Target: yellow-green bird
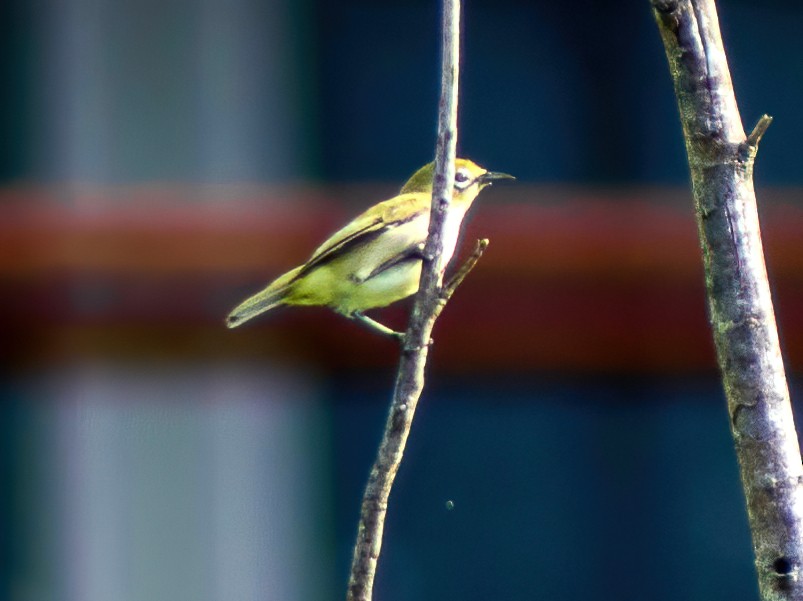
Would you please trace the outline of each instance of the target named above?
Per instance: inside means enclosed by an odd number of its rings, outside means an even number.
[[[228,327],[233,328],[262,313],[283,305],[326,306],[381,333],[397,337],[401,334],[364,315],[364,311],[385,306],[414,294],[418,290],[424,246],[428,233],[435,163],[429,163],[417,171],[402,188],[399,195],[372,206],[330,237],[316,249],[308,261],[279,277],[260,292],[247,299],[230,312],[226,321]],[[453,255],[464,216],[481,190],[497,179],[515,179],[507,174],[488,171],[470,160],[458,158],[455,162],[454,190],[444,226],[443,245],[443,260],[446,265]]]

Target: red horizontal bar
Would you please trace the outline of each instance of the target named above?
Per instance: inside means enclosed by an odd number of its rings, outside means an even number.
[[[287,309],[231,332],[221,322],[230,307],[286,269],[304,260],[321,240],[373,200],[392,194],[392,188],[353,187],[335,191],[226,187],[209,188],[179,186],[58,191],[54,189],[0,189],[0,279],[3,328],[12,336],[3,353],[16,362],[65,359],[82,355],[147,357],[151,355],[296,358],[335,368],[394,365],[397,352],[392,344],[322,309]],[[486,191],[474,212],[465,237],[489,237],[491,246],[438,321],[434,354],[437,366],[454,370],[700,371],[714,369],[714,355],[706,322],[702,269],[691,200],[684,189],[595,190],[518,186]],[[768,266],[788,365],[803,369],[803,190],[775,190],[759,193]],[[401,307],[379,313],[401,329],[407,316]]]

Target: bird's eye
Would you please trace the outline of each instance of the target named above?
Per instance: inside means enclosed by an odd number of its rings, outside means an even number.
[[[455,174],[455,185],[460,188],[465,188],[467,183],[470,179],[470,175],[466,170],[460,169]]]

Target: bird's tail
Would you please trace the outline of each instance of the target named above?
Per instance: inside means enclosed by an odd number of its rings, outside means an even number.
[[[284,304],[292,284],[300,268],[299,267],[281,276],[258,293],[248,298],[230,312],[226,319],[227,328],[234,328],[256,316]]]

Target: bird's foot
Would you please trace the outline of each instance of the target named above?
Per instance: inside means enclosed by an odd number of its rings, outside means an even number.
[[[357,311],[347,316],[375,332],[396,339],[404,352],[418,352],[423,346],[408,344],[406,333],[396,331],[389,327]],[[435,343],[431,337],[425,346],[431,346]]]
[[[402,347],[402,351],[406,353],[414,353],[419,351],[427,347],[432,347],[434,344],[434,339],[430,338],[428,342],[424,345],[408,345],[406,339],[406,334],[400,340]]]

